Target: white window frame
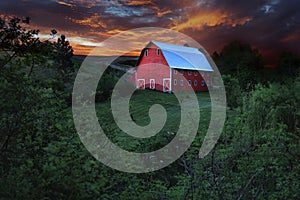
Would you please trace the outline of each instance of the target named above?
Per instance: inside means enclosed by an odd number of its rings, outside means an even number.
[[[194,80],[194,86],[198,86],[198,81],[196,80]]]
[[[183,75],[184,75],[184,70],[180,70],[180,74]]]
[[[145,79],[138,79],[137,82],[138,80],[137,85],[137,89],[141,89],[139,86],[139,82],[142,81],[144,82],[142,90],[143,89],[145,89],[146,82]]]
[[[191,76],[192,75],[192,71],[188,71],[188,76]]]
[[[184,80],[180,80],[180,86],[184,86]]]
[[[175,75],[176,73],[177,75],[177,70],[175,69],[173,69]]]
[[[194,76],[198,76],[199,72],[198,74],[198,71],[194,71]]]
[[[161,52],[161,51],[158,47],[157,52],[157,56],[159,56]]]
[[[171,79],[169,78],[163,78],[163,92],[170,92],[171,90]],[[169,90],[165,90],[165,81],[168,80],[170,85],[169,86]]]
[[[188,80],[188,86],[191,86],[192,81],[190,80]]]
[[[155,83],[155,79],[150,79],[150,89],[155,89],[155,85],[156,87]],[[152,82],[153,80],[154,87],[152,87]]]
[[[174,84],[176,87],[177,83],[177,79],[174,79]]]
[[[202,87],[206,86],[205,85],[205,81],[203,79],[201,83]]]

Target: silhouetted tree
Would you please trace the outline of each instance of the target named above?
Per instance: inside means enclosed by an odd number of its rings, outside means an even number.
[[[281,55],[277,68],[279,74],[278,75],[285,79],[288,77],[289,78],[295,79],[299,74],[300,68],[300,56],[298,56],[292,53],[288,52],[283,52]]]
[[[24,57],[27,61],[27,65],[29,65],[33,68],[35,60],[35,54],[43,54],[44,49],[44,45],[38,38],[33,36],[37,36],[40,30],[31,30],[27,31],[20,26],[21,19],[15,17],[11,19],[7,22],[0,18],[0,50],[1,54],[0,61],[0,72],[8,63],[13,64],[10,62],[17,58]],[[29,22],[29,18],[25,20]]]
[[[256,82],[257,83],[259,79],[260,73],[264,66],[262,57],[259,53],[257,49],[253,49],[249,44],[244,44],[238,41],[234,41],[224,47],[220,54],[216,53],[213,54],[213,58],[215,61],[219,69],[222,74],[228,74],[238,78],[241,85],[242,89],[253,86]]]
[[[74,71],[74,64],[71,59],[73,56],[73,49],[69,42],[69,41],[66,40],[66,36],[65,35],[61,35],[57,40],[57,42],[54,42],[53,45],[53,54],[55,62],[55,66],[58,70],[64,82],[70,81],[69,80],[73,73]],[[56,31],[54,30],[50,31],[54,34],[56,34]]]

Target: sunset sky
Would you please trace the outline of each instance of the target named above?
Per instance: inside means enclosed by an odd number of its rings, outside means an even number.
[[[291,51],[300,55],[300,4],[299,0],[259,0],[245,1],[229,0],[225,1],[217,0],[182,0],[180,1],[170,0],[61,0],[0,0],[0,17],[5,18],[13,16],[24,17],[29,16],[31,19],[30,27],[41,30],[40,38],[50,38],[49,34],[51,29],[55,29],[61,34],[65,34],[75,50],[75,54],[87,54],[102,41],[120,32],[135,28],[146,27],[161,27],[171,29],[185,34],[191,37],[197,41],[210,53],[221,50],[224,45],[234,40],[239,40],[243,42],[250,43],[253,47],[258,48],[268,62],[272,62],[273,58],[276,59],[281,51]]]

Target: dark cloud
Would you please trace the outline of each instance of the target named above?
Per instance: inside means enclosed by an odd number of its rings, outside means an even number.
[[[205,47],[211,52],[221,49],[223,45],[233,40],[240,40],[249,43],[260,50],[269,60],[283,50],[289,50],[300,54],[299,46],[296,44],[299,40],[300,5],[297,0],[262,0],[244,1],[230,0],[226,1],[220,0],[185,0],[179,1],[167,0],[163,1],[157,0],[93,0],[89,1],[83,0],[12,0],[8,1],[0,1],[0,15],[18,16],[21,17],[30,16],[32,20],[31,27],[37,27],[45,32],[54,28],[71,36],[78,38],[73,42],[79,42],[76,44],[81,50],[85,43],[80,44],[79,36],[88,39],[83,41],[100,41],[123,30],[148,26],[152,27],[156,26],[175,29],[192,37]]]
[[[185,32],[195,38],[205,47],[207,47],[210,52],[216,50],[220,51],[223,45],[233,40],[239,40],[246,43],[249,43],[253,46],[259,49],[261,53],[265,56],[267,63],[272,64],[277,61],[279,54],[283,51],[291,51],[300,54],[300,48],[295,42],[299,42],[300,34],[296,34],[300,32],[300,28],[298,25],[300,21],[300,4],[295,0],[281,1],[277,0],[263,1],[231,1],[214,1],[210,7],[211,11],[219,9],[230,14],[229,16],[235,19],[242,17],[248,17],[250,18],[249,22],[232,27],[224,24],[218,24],[212,27],[207,26],[203,29],[197,30],[193,30],[192,28],[185,30]],[[268,11],[264,8],[268,5]]]

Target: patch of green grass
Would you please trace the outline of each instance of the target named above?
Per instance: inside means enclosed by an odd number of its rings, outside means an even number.
[[[150,123],[149,112],[150,107],[155,104],[159,104],[163,106],[167,113],[167,120],[165,125],[161,131],[153,137],[144,139],[135,138],[128,135],[121,130],[119,128],[114,121],[111,111],[110,105],[110,101],[99,103],[96,106],[97,114],[99,122],[105,133],[111,140],[122,148],[130,151],[143,152],[147,152],[159,149],[169,143],[176,134],[181,120],[180,106],[179,102],[174,94],[164,93],[159,91],[143,90],[141,91],[136,91],[130,101],[130,112],[133,119],[137,125],[144,126],[148,125]],[[200,116],[200,120],[198,132],[198,137],[203,138],[209,125],[211,109],[210,97],[208,92],[203,92],[201,93],[197,93],[197,97],[199,102]]]

